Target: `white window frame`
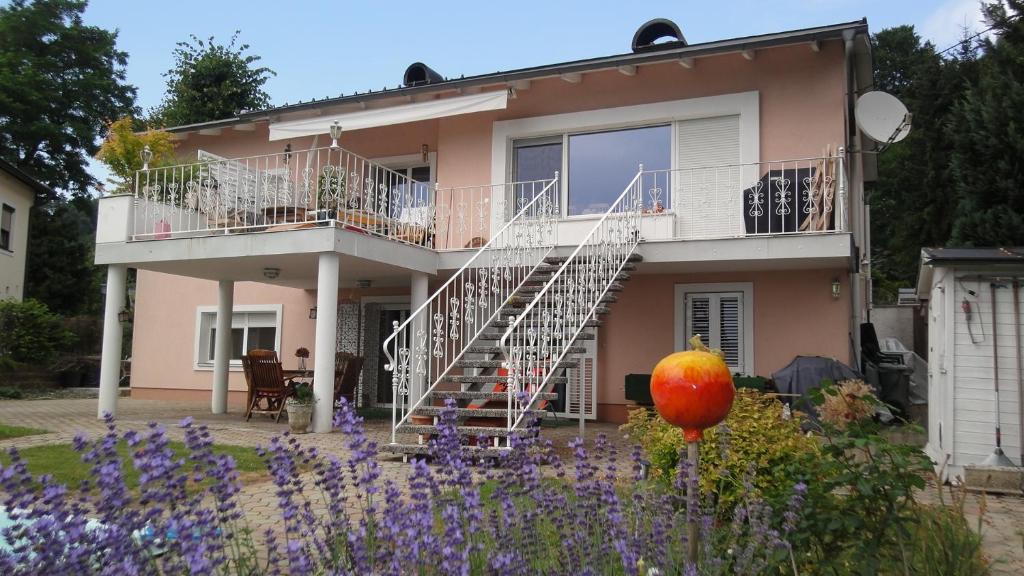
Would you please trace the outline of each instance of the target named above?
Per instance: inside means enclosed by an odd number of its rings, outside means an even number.
[[[754,320],[753,283],[747,282],[738,282],[734,283],[711,283],[675,284],[675,295],[674,336],[676,352],[688,349],[686,330],[687,319],[686,298],[688,294],[730,292],[743,294],[743,346],[742,371],[747,375],[756,375],[754,351]]]
[[[492,184],[498,185],[511,180],[513,167],[513,140],[557,136],[565,134],[597,132],[672,124],[671,158],[671,169],[678,169],[678,121],[713,117],[739,115],[740,135],[740,163],[759,162],[759,91],[745,92],[569,113],[494,122],[492,132]],[[567,205],[564,201],[568,192],[567,178],[562,177],[559,184],[563,207],[562,219],[569,220],[601,218],[601,214],[566,216]],[[504,217],[495,206],[492,210],[492,222],[500,225]],[[563,176],[568,160],[568,139],[563,142]]]
[[[217,306],[198,306],[196,310],[194,345],[194,370],[203,371],[211,371],[215,368],[213,362],[204,362],[200,361],[203,338],[203,315],[213,313],[213,321],[210,326],[211,330],[216,327],[216,320]],[[281,358],[283,305],[279,304],[271,305],[240,305],[233,308],[233,314],[248,313],[275,313],[275,350]],[[242,371],[241,361],[232,359],[229,364],[229,371]]]

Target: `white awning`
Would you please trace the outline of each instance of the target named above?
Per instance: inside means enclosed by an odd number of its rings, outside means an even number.
[[[507,105],[507,91],[502,90],[480,94],[446,98],[379,109],[365,110],[356,112],[291,121],[271,123],[269,127],[269,141],[329,133],[330,126],[336,121],[346,131],[413,122],[437,118],[494,110],[505,109]]]

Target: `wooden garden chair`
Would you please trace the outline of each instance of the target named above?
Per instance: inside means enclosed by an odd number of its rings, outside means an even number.
[[[336,404],[339,398],[344,397],[354,405],[356,393],[362,368],[364,363],[364,358],[345,352],[339,352],[336,356],[336,364],[334,386],[334,401]]]
[[[253,413],[268,414],[275,416],[275,422],[279,422],[285,406],[285,401],[293,392],[292,381],[295,377],[284,377],[282,366],[276,352],[272,350],[254,349],[242,358],[243,370],[247,381],[249,399],[246,415],[247,422]]]

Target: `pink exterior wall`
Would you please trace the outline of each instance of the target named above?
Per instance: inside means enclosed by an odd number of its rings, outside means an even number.
[[[745,282],[753,284],[754,375],[768,376],[786,365],[797,355],[821,355],[848,362],[850,358],[849,345],[850,308],[848,274],[845,270],[814,270],[736,273],[636,275],[628,282],[600,328],[598,346],[598,416],[601,420],[624,421],[628,406],[624,396],[624,377],[630,373],[649,374],[658,360],[675,351],[675,326],[684,319],[675,317],[675,285],[680,284],[727,283]],[[840,299],[831,296],[831,283],[837,277],[842,284]]]
[[[213,374],[212,369],[195,369],[197,307],[217,305],[217,282],[140,270],[138,274],[132,352],[132,396],[143,398],[190,400],[209,400]],[[298,364],[293,352],[301,346],[311,350],[310,367],[314,361],[315,321],[308,318],[309,309],[316,305],[316,292],[249,282],[235,283],[234,305],[282,305],[281,334],[281,357],[284,368],[295,368]],[[338,298],[360,298],[364,296],[408,295],[408,288],[342,289]],[[233,369],[229,376],[230,403],[236,407],[243,405],[246,387],[243,372]]]

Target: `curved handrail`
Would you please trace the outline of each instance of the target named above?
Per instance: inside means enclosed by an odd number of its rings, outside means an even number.
[[[521,424],[528,408],[533,405],[576,339],[594,315],[608,289],[639,242],[639,230],[643,199],[640,184],[643,169],[642,164],[638,173],[519,316],[509,318],[509,324],[499,343],[509,376],[508,427],[510,431]],[[581,394],[580,409],[584,409]]]
[[[444,283],[402,323],[394,322],[393,332],[383,343],[387,371],[392,372],[392,443],[398,429],[463,356],[470,345],[554,247],[558,173],[553,179],[511,184],[513,193],[519,199],[521,207],[455,274]]]

